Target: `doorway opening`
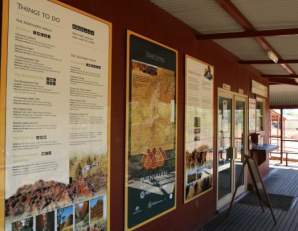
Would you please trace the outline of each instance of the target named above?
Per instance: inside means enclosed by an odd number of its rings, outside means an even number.
[[[218,97],[218,117],[217,140],[217,180],[217,209],[220,209],[227,205],[230,201],[243,167],[244,154],[248,153],[247,152],[248,117],[247,106],[249,102],[247,96],[231,92],[219,88]],[[246,190],[246,170],[245,174],[241,176],[240,182],[240,186],[238,190],[238,195],[242,193]]]

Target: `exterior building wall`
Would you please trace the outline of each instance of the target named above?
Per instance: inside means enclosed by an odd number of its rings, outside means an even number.
[[[145,225],[137,230],[150,230],[181,231],[194,230],[210,220],[215,215],[216,207],[216,151],[214,155],[214,187],[212,191],[187,204],[183,203],[184,134],[184,109],[185,101],[184,92],[185,84],[184,65],[185,55],[187,54],[209,63],[215,67],[215,88],[222,87],[223,83],[230,85],[232,91],[238,92],[239,88],[243,89],[245,94],[250,96],[251,80],[255,80],[265,84],[268,83],[252,68],[245,65],[239,65],[235,57],[212,41],[197,41],[192,29],[185,24],[146,0],[61,0],[64,2],[94,15],[109,21],[113,24],[112,29],[112,69],[111,100],[111,162],[110,211],[111,231],[124,230],[124,225],[125,149],[125,128],[126,120],[125,116],[126,106],[126,30],[131,30],[178,50],[178,113],[177,176],[177,202],[175,210]],[[266,101],[266,125],[265,133],[269,134],[270,118],[268,101]],[[264,176],[268,171],[270,161],[267,160],[261,167],[261,172]],[[215,99],[214,109],[216,113],[217,107]],[[217,90],[213,95],[217,100]],[[214,137],[215,145],[214,150],[216,150],[216,137]],[[265,141],[269,141],[267,136]]]

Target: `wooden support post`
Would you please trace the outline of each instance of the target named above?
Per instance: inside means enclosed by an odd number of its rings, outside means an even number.
[[[280,121],[281,133],[280,140],[281,138],[280,143],[281,160],[280,162],[282,165],[283,161],[283,148],[284,150],[283,146],[284,132],[283,114],[283,109],[280,109]]]

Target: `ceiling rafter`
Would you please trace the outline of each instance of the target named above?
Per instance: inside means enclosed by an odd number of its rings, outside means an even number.
[[[271,79],[275,78],[290,79],[294,79],[298,78],[298,75],[272,75],[264,74],[261,76],[267,78]]]
[[[298,63],[298,59],[279,59],[277,63],[275,63],[271,60],[239,60],[238,63],[241,64],[289,64]]]
[[[230,0],[216,0],[217,3],[235,20],[238,24],[242,26],[242,28],[246,31],[256,31],[256,29],[249,21],[240,11]],[[257,42],[266,52],[270,51],[274,52],[279,59],[281,59],[281,57],[277,51],[269,44],[265,38],[261,36],[260,36],[255,37],[255,38]],[[284,70],[286,70],[289,74],[294,75],[296,74],[292,67],[290,66],[286,63],[281,63],[283,64],[280,64]]]
[[[199,34],[195,37],[200,40],[217,39],[223,39],[242,38],[253,37],[268,36],[272,36],[291,35],[297,35],[298,33],[298,28],[292,28],[288,29],[284,29],[264,30],[248,30],[241,32],[220,33],[208,34]]]
[[[298,83],[293,79],[276,78],[275,78],[273,79],[269,79],[269,83],[270,85],[275,84],[285,84],[294,85],[298,85]]]

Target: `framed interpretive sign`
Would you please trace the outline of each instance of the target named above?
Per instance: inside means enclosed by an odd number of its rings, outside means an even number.
[[[265,98],[269,97],[268,96],[268,87],[265,85],[258,82],[254,80],[252,80],[252,84],[251,91],[253,93],[261,96]]]
[[[256,132],[256,106],[257,104],[256,99],[252,98],[249,98],[249,132],[252,133]]]
[[[176,126],[176,106],[177,56],[177,51],[162,44],[130,31],[128,31],[127,78],[127,104],[126,139],[126,179],[125,211],[126,229],[131,230],[141,226],[146,223],[174,209],[176,205]]]
[[[214,67],[190,56],[186,55],[185,60],[185,131],[184,176],[184,199],[186,203],[208,191],[212,190],[213,180],[213,155],[214,127],[213,123],[214,109]]]
[[[265,125],[265,105],[266,101],[265,98],[257,97],[256,102],[256,132],[259,132],[264,131]]]
[[[109,144],[111,61],[111,41],[112,25],[108,22],[57,1],[35,0],[3,0],[3,19],[1,77],[1,159],[1,184],[0,230],[12,231],[21,230],[82,230],[107,230],[109,222]]]

